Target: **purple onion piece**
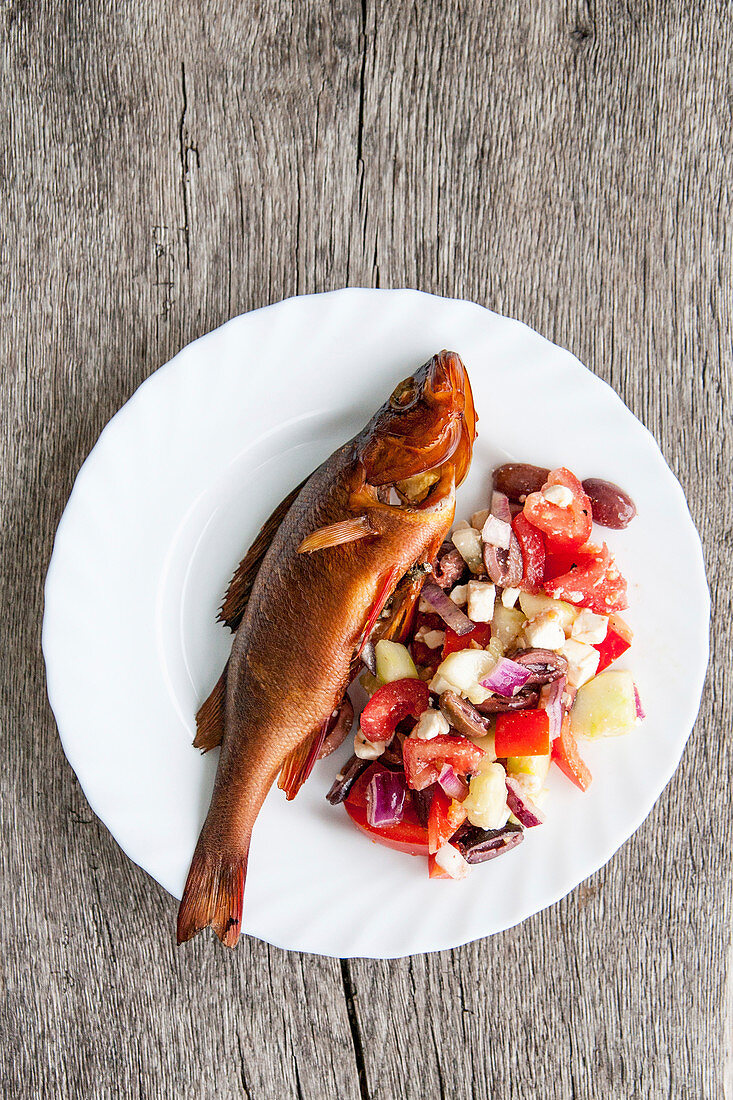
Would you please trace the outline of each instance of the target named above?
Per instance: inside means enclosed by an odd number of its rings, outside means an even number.
[[[532,673],[521,665],[503,656],[497,663],[486,678],[480,681],[481,685],[489,690],[505,696],[512,696],[527,683]]]
[[[370,761],[361,759],[353,755],[347,762],[342,771],[338,774],[326,796],[327,801],[332,805],[338,805],[344,801],[359,775],[370,765]]]
[[[539,809],[526,794],[523,790],[521,784],[514,778],[507,776],[506,780],[507,794],[507,805],[523,827],[530,828],[544,823],[545,817]]]
[[[451,841],[470,865],[483,862],[493,859],[521,843],[524,838],[523,828],[519,825],[507,824],[502,830],[483,830],[475,826],[463,826]]]
[[[366,790],[366,799],[367,819],[370,826],[375,827],[381,827],[393,825],[399,823],[403,818],[406,789],[404,778],[402,774],[398,772],[384,771],[375,773],[369,783]]]
[[[646,718],[646,715],[641,702],[639,693],[635,684],[634,687],[635,699],[636,711],[636,715],[638,719],[643,720]]]
[[[460,636],[470,633],[475,628],[475,624],[460,610],[443,589],[432,583],[426,583],[423,588],[421,595],[425,600],[454,632]]]
[[[446,794],[450,797],[459,801],[463,801],[467,795],[469,790],[468,783],[460,776],[455,771],[450,765],[444,765],[438,778],[438,783]]]
[[[542,687],[540,694],[540,706],[548,713],[550,739],[554,740],[560,735],[564,714],[562,699],[567,677],[561,676],[560,678]]]

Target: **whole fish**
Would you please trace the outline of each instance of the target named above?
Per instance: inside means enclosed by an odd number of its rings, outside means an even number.
[[[236,631],[230,658],[219,682],[197,716],[196,745],[205,750],[222,745],[210,807],[194,853],[178,915],[178,943],[210,925],[225,945],[234,946],[239,936],[250,836],[259,810],[276,776],[288,799],[293,798],[313,767],[360,661],[358,656],[373,636],[403,636],[425,576],[454,520],[456,487],[465,477],[471,461],[476,419],[468,376],[457,353],[442,351],[400,384],[363,430],[326,460],[273,514],[233,578],[220,615]]]

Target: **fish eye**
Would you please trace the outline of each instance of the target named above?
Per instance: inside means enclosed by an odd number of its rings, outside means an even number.
[[[411,407],[415,404],[418,395],[418,391],[414,380],[410,378],[400,383],[393,392],[390,398],[389,403],[392,408],[399,411],[403,411]]]

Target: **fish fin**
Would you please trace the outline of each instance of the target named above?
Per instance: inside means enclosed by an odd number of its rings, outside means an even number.
[[[379,640],[381,639],[403,642],[407,637],[417,609],[420,596],[426,575],[421,576],[408,582],[401,591],[398,587],[399,596],[388,621],[385,625],[384,630],[380,629]]]
[[[396,583],[399,572],[398,568],[394,567],[388,571],[379,587],[374,600],[369,610],[367,618],[354,655],[354,659],[358,658],[367,642],[388,599]]]
[[[218,937],[225,946],[234,947],[239,937],[241,924],[244,886],[246,877],[249,843],[244,850],[234,853],[209,851],[199,839],[191,864],[179,909],[177,925],[177,941],[179,945],[188,940],[204,928],[211,926]]]
[[[377,534],[367,515],[360,515],[318,529],[306,537],[298,547],[298,553],[307,553],[355,541],[367,536]]]
[[[262,561],[285,516],[308,479],[305,479],[284,498],[264,524],[247,553],[240,563],[229,584],[217,621],[223,622],[232,632],[236,631],[244,616],[250,594]]]
[[[320,752],[328,730],[329,721],[327,719],[316,731],[306,738],[293,750],[287,756],[281,768],[277,786],[286,793],[287,800],[292,800],[310,774]]]
[[[220,745],[224,732],[227,664],[213,689],[196,714],[196,735],[193,742],[195,748],[201,749],[204,753]]]

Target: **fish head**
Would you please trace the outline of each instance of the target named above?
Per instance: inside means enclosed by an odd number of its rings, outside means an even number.
[[[359,457],[364,467],[367,482],[374,486],[397,486],[422,478],[430,485],[445,481],[449,473],[457,487],[464,479],[470,466],[477,421],[469,378],[460,357],[454,352],[444,350],[434,356],[413,374],[399,383],[386,403],[379,409],[357,441]]]

